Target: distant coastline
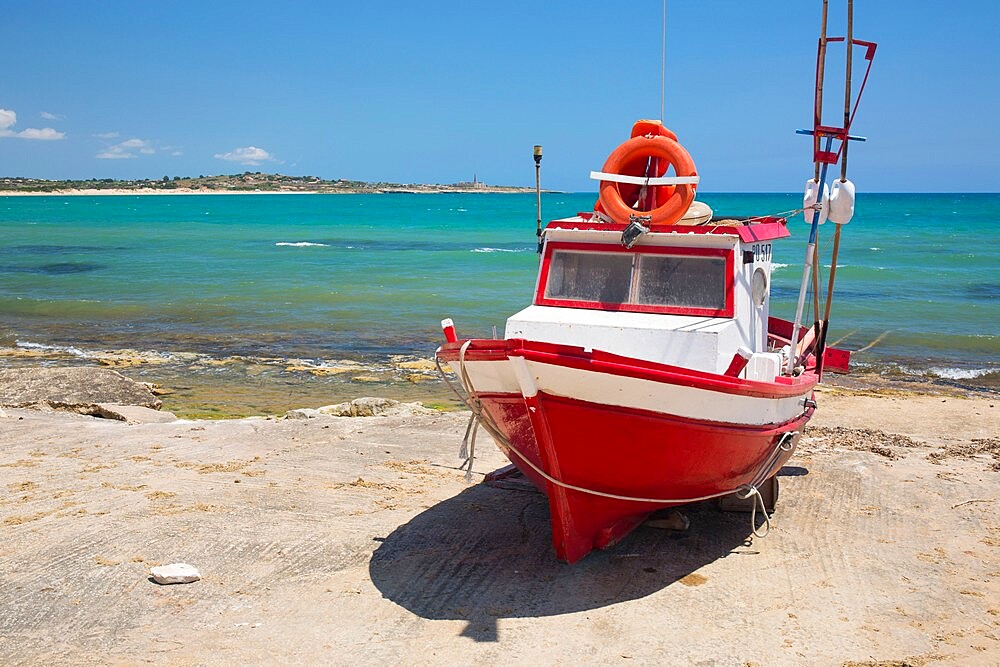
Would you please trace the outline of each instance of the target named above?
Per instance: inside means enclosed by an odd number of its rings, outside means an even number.
[[[534,188],[495,187],[473,190],[444,186],[427,185],[419,187],[405,186],[398,189],[383,188],[368,190],[260,190],[198,190],[187,188],[180,188],[168,190],[150,189],[74,189],[43,191],[8,191],[0,189],[0,197],[12,196],[17,197],[68,196],[117,196],[130,195],[135,196],[156,195],[307,195],[340,194],[344,195],[361,194],[443,194],[447,193],[464,194],[503,194],[534,193]],[[552,191],[542,190],[547,193]]]
[[[534,192],[534,188],[526,187],[488,185],[474,178],[472,182],[462,182],[451,184],[403,184],[384,182],[367,182],[342,179],[326,180],[311,176],[290,176],[257,172],[245,172],[241,174],[191,177],[164,177],[158,180],[145,179],[131,180],[103,179],[75,180],[53,180],[16,177],[0,177],[0,196],[82,196],[125,195],[302,194],[433,194],[447,193],[468,194],[526,193]]]

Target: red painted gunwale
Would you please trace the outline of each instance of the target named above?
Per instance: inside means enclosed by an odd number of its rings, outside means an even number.
[[[786,226],[787,219],[769,216],[755,219],[753,224],[737,225],[713,225],[709,223],[702,225],[675,225],[654,227],[649,234],[676,234],[681,235],[696,234],[736,235],[745,243],[780,239],[791,235]],[[580,213],[580,220],[572,219],[551,220],[546,226],[545,230],[585,230],[622,232],[627,225],[612,223],[606,223],[593,219],[593,213]]]
[[[772,383],[727,376],[613,354],[597,350],[588,351],[581,347],[517,339],[502,340],[472,339],[464,357],[467,362],[486,361],[500,361],[513,357],[522,357],[526,360],[607,374],[745,396],[774,399],[794,397],[808,393],[818,382],[816,375],[808,371],[801,376],[790,378],[779,376]],[[438,357],[445,362],[458,362],[460,348],[465,341],[444,344],[438,351]]]

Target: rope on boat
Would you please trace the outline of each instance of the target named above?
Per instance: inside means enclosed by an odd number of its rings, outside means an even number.
[[[793,449],[792,438],[796,432],[787,432],[779,440],[770,456],[761,467],[750,483],[741,485],[735,493],[738,498],[743,499],[752,498],[751,525],[753,534],[761,539],[770,532],[770,517],[767,513],[763,498],[757,488],[767,480],[767,474],[780,457],[782,452],[789,452]],[[764,529],[762,533],[758,531],[755,520],[758,506],[764,515]]]
[[[465,355],[472,340],[466,340],[459,349],[459,371],[458,376],[466,395],[462,395],[450,380],[442,367],[437,352],[434,357],[439,372],[450,389],[472,412],[459,454],[464,460],[459,469],[466,469],[465,481],[471,482],[477,432],[479,424],[503,446],[514,453],[537,474],[547,481],[560,487],[594,496],[623,501],[660,504],[685,504],[714,499],[733,494],[742,500],[752,498],[751,528],[754,535],[763,539],[770,531],[770,519],[758,487],[769,478],[768,474],[783,452],[791,452],[797,431],[786,432],[779,439],[771,453],[749,483],[742,484],[735,489],[698,497],[679,499],[650,498],[619,495],[569,484],[550,475],[518,450],[502,432],[488,413],[483,410],[483,405],[475,390],[466,368]],[[759,507],[764,517],[764,531],[759,533],[756,524],[756,514]]]
[[[465,435],[460,449],[459,456],[463,461],[458,470],[466,469],[465,480],[471,483],[472,479],[472,467],[475,456],[475,446],[479,425],[479,421],[473,412],[467,425]]]
[[[751,222],[762,220],[769,218],[783,218],[788,219],[798,215],[805,210],[801,208],[794,209],[762,216],[752,216],[746,219],[748,223]]]
[[[472,410],[459,453],[459,458],[464,459],[458,470],[466,469],[465,481],[471,484],[473,463],[475,458],[475,446],[483,408],[482,404],[475,392],[467,391],[468,399],[464,398],[453,386],[441,367],[437,354],[435,354],[435,364],[451,390]],[[471,339],[465,341],[460,349],[460,368],[464,377],[460,378],[464,387],[472,387],[471,381],[468,377],[465,362],[465,353],[471,343]]]

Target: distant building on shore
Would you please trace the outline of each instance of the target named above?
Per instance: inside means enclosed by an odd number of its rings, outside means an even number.
[[[454,185],[465,188],[476,189],[484,189],[489,186],[483,181],[479,181],[477,175],[475,174],[472,182],[459,182]]]

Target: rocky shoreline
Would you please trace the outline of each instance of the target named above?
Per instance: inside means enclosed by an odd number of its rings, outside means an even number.
[[[200,353],[147,351],[132,349],[85,350],[72,347],[15,345],[13,341],[0,341],[0,369],[51,367],[103,368],[116,370],[135,381],[147,383],[163,403],[163,408],[183,418],[234,418],[250,416],[280,415],[292,409],[330,405],[369,394],[406,402],[420,402],[435,408],[454,409],[463,407],[441,379],[433,359],[415,355],[319,359],[289,358],[240,355],[218,357]],[[829,388],[868,393],[880,393],[1000,397],[994,382],[964,381],[862,369],[845,376],[828,375],[824,381]]]
[[[229,418],[258,415],[283,414],[290,409],[326,405],[368,394],[375,394],[402,401],[420,401],[440,407],[456,407],[455,398],[443,383],[432,360],[410,355],[398,355],[375,361],[344,359],[317,360],[243,356],[219,357],[193,353],[164,353],[125,349],[92,351],[55,347],[0,347],[0,369],[28,371],[37,368],[111,369],[148,386],[164,404],[165,409],[186,418]]]
[[[125,421],[131,424],[169,422],[179,419],[173,413],[161,410],[164,402],[158,397],[172,392],[157,384],[133,380],[115,370],[95,367],[35,368],[0,369],[0,407],[69,412],[82,415]],[[387,398],[363,397],[339,403],[312,408],[288,409],[282,416],[291,419],[310,419],[322,416],[370,417],[428,414],[434,411],[417,402],[406,403]]]

